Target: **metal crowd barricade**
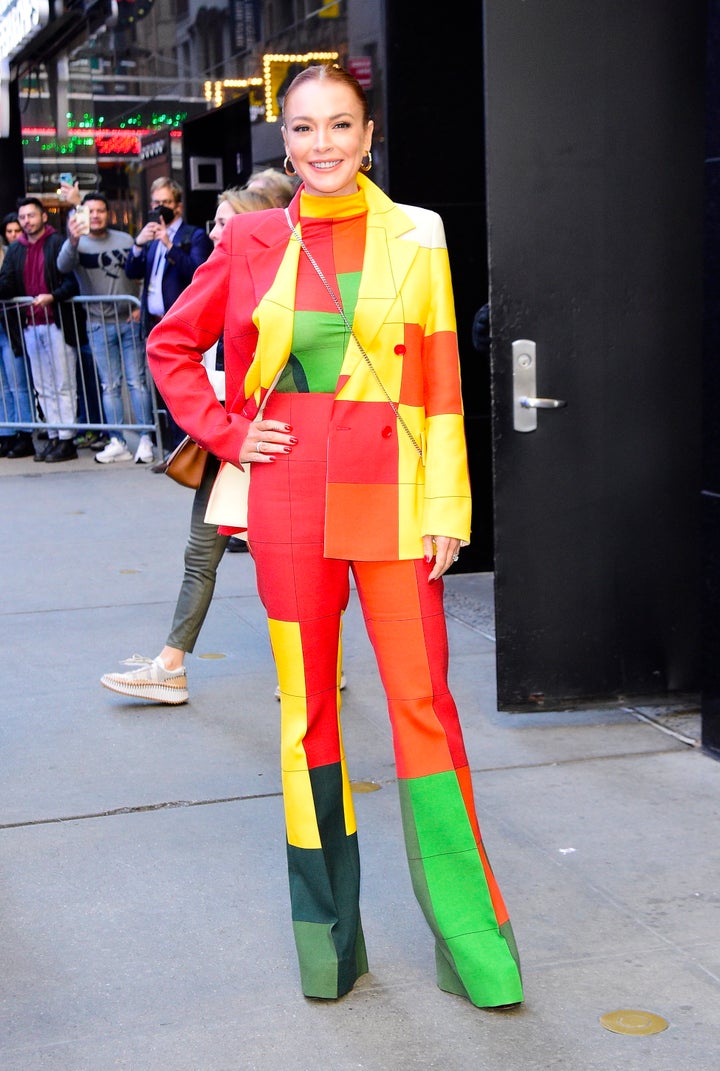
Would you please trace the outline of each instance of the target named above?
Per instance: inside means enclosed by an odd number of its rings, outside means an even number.
[[[49,426],[58,430],[111,432],[116,429],[144,434],[155,433],[158,447],[161,443],[162,421],[167,412],[158,406],[158,396],[147,364],[144,341],[140,332],[133,336],[134,358],[144,370],[151,398],[153,421],[149,423],[138,422],[132,412],[124,365],[121,360],[121,393],[123,405],[123,422],[108,424],[103,413],[101,382],[93,343],[107,345],[110,326],[116,329],[116,337],[120,338],[121,328],[140,307],[139,299],[133,295],[80,296],[62,304],[72,317],[71,332],[75,354],[76,394],[75,415],[72,420],[50,421],[43,411],[28,349],[28,342],[37,353],[37,326],[48,327],[47,308],[35,309],[31,323],[27,315],[33,299],[28,297],[0,300],[0,344],[4,347],[21,347],[22,354],[9,361],[4,353],[3,373],[0,377],[0,426],[13,430],[29,429],[36,431]],[[57,401],[68,386],[59,382],[54,368],[43,365],[43,392],[46,397],[48,389],[57,393]],[[94,320],[103,326],[96,332],[87,331],[88,315],[93,305],[103,305],[103,316]],[[24,419],[18,411],[18,398],[29,386],[30,420]],[[27,332],[34,334],[29,341]]]

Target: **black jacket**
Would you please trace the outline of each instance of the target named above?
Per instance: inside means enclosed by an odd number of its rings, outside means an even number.
[[[61,273],[57,267],[57,258],[64,239],[59,233],[54,231],[45,238],[43,249],[45,281],[48,293],[52,293],[54,300],[53,310],[66,342],[76,348],[87,341],[84,311],[80,306],[75,306],[78,330],[76,334],[74,315],[71,308],[64,302],[79,294],[79,287],[74,273]],[[6,250],[0,274],[0,300],[9,298],[26,296],[23,271],[27,255],[27,244],[17,239]],[[22,356],[23,348],[20,327],[21,318],[9,311],[8,322],[11,343],[16,354]]]

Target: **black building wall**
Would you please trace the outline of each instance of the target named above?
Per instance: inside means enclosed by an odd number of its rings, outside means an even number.
[[[474,509],[471,545],[465,549],[454,571],[491,571],[493,566],[491,496],[490,373],[488,361],[472,347],[472,325],[475,312],[487,299],[487,243],[485,209],[482,3],[465,5],[457,17],[443,17],[436,7],[425,8],[414,0],[394,0],[386,6],[386,53],[387,191],[394,201],[424,206],[438,212],[444,221],[453,276]]]
[[[0,188],[0,218],[15,209],[16,201],[24,195],[25,186],[22,145],[21,140],[21,120],[19,107],[17,79],[9,83],[9,115],[10,125],[8,138],[0,138]]]
[[[249,178],[252,171],[252,152],[248,97],[227,104],[183,123],[183,165],[184,217],[197,227],[214,218],[218,194],[229,187],[242,186]]]
[[[703,514],[703,546],[702,679],[702,740],[705,747],[720,756],[720,0],[710,0],[708,7],[707,53],[706,132],[705,311],[703,445],[704,451],[702,508]]]

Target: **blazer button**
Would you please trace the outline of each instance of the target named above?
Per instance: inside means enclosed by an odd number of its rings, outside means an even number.
[[[394,348],[394,353],[399,356],[403,356],[406,352],[406,346],[403,344],[397,344]]]
[[[387,426],[382,429],[382,437],[386,439],[390,438],[392,435],[392,428],[389,426]]]

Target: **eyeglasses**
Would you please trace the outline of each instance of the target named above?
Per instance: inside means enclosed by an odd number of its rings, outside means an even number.
[[[173,199],[169,199],[159,200],[154,197],[151,201],[151,208],[155,209],[163,206],[171,208],[175,208],[176,203]]]

